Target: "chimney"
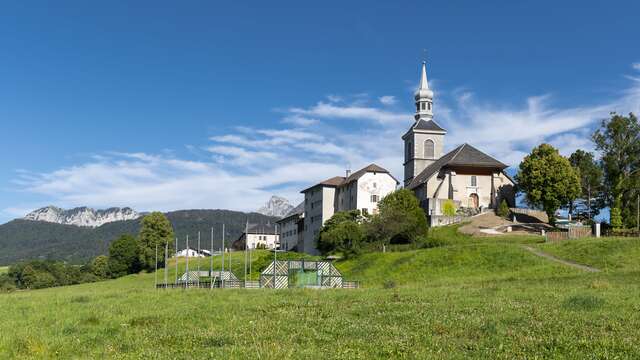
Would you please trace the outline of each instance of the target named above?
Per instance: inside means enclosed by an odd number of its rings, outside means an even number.
[[[351,174],[351,170],[349,169],[347,169],[346,172],[346,178],[348,178]]]

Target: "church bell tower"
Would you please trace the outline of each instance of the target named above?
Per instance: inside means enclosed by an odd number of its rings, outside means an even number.
[[[405,152],[404,157],[404,187],[410,186],[412,180],[422,172],[426,168],[442,156],[444,148],[444,137],[447,131],[433,120],[433,91],[429,88],[427,76],[426,62],[422,62],[420,84],[414,95],[416,110],[413,125],[403,136]]]

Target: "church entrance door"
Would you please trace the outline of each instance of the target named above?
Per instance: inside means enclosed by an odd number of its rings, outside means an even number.
[[[470,195],[468,199],[468,207],[473,208],[478,208],[479,206],[479,198],[477,194],[475,193],[474,193]]]

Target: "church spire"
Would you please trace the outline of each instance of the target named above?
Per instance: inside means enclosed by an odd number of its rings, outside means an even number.
[[[422,64],[422,69],[420,83],[419,87],[415,93],[416,112],[415,119],[418,120],[422,118],[428,120],[433,118],[433,114],[432,110],[433,104],[433,91],[429,89],[428,81],[427,78],[426,63],[424,60]]]

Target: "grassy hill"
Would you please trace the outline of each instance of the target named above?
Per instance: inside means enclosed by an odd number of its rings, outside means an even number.
[[[0,226],[0,265],[4,265],[27,259],[55,259],[64,260],[74,263],[80,263],[98,255],[108,253],[108,246],[113,240],[122,234],[137,234],[140,226],[140,219],[108,223],[96,228],[90,228],[35,221],[21,220],[17,219]],[[220,245],[222,223],[225,227],[227,239],[236,240],[243,231],[247,220],[253,223],[275,222],[276,218],[266,216],[256,213],[247,213],[225,210],[183,210],[166,213],[173,226],[176,234],[179,238],[183,247],[185,237],[188,233],[191,239],[196,239],[198,231],[202,232],[203,239],[207,239],[206,244],[209,244],[211,226],[215,232],[215,245]]]
[[[640,273],[636,263],[640,242],[615,239],[583,240],[560,244],[537,244],[537,237],[470,238],[458,235],[449,228],[431,235],[441,236],[446,243],[442,247],[401,252],[367,254],[336,263],[346,278],[360,280],[364,287],[357,290],[313,290],[307,289],[261,290],[153,290],[154,274],[140,274],[106,282],[0,295],[0,353],[10,358],[147,358],[187,359],[196,358],[435,358],[511,359],[516,358],[640,358],[640,322]],[[588,265],[619,264],[599,273],[588,273],[541,258],[523,249],[522,242],[546,251],[574,256]],[[267,252],[254,252],[252,269],[254,279],[273,256]],[[243,274],[242,253],[233,254],[232,267],[237,274]],[[173,263],[168,267],[170,280],[174,275]],[[585,257],[570,247],[584,248]],[[208,260],[201,265],[208,268]]]

